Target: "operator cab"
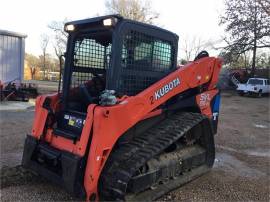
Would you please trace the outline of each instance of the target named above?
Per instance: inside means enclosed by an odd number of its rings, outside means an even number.
[[[177,35],[166,30],[154,26],[125,19],[118,15],[111,15],[95,18],[71,22],[65,24],[65,31],[69,33],[63,83],[63,104],[65,109],[67,109],[85,113],[89,104],[94,103],[99,105],[99,97],[105,89],[111,90],[115,90],[117,95],[135,95],[172,71],[176,68],[176,55],[178,39]]]
[[[176,69],[178,36],[172,32],[147,24],[141,23],[124,18],[118,15],[109,15],[100,17],[77,21],[70,22],[65,25],[65,31],[69,33],[63,79],[62,96],[62,109],[59,120],[58,127],[80,134],[82,129],[88,106],[91,104],[101,104],[100,96],[104,90],[113,90],[117,93],[113,96],[120,97],[124,95],[133,96],[139,93],[160,79]]]

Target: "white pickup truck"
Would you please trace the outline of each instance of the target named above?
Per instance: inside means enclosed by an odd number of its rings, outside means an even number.
[[[247,82],[246,84],[238,84],[237,91],[239,94],[240,95],[248,94],[252,95],[256,95],[259,97],[260,97],[264,94],[266,94],[270,93],[270,86],[269,79],[261,78],[250,78]]]

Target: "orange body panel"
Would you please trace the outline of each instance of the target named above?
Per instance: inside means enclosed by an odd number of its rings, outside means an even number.
[[[53,94],[51,95],[41,96],[37,97],[35,105],[35,112],[33,125],[32,130],[32,135],[38,139],[40,139],[41,136],[44,135],[44,130],[47,117],[49,113],[47,109],[43,108],[43,105],[46,98],[50,98],[51,101],[50,106],[55,111],[56,111],[58,107],[57,104],[58,104],[59,96],[58,94]]]
[[[86,151],[86,149],[91,132],[93,120],[93,115],[94,109],[96,105],[93,104],[88,106],[87,115],[85,122],[85,123],[81,136],[80,140],[78,140],[74,145],[73,141],[62,137],[53,135],[53,137],[50,144],[56,148],[63,150],[68,151],[75,154],[79,156],[84,156]]]
[[[48,129],[45,133],[45,140],[51,144],[51,146],[52,146],[58,149],[67,151],[75,154],[79,156],[84,156],[86,151],[87,144],[89,139],[92,127],[93,119],[93,115],[94,109],[96,105],[92,104],[88,106],[87,115],[85,122],[85,123],[81,136],[80,140],[75,143],[77,144],[74,144],[72,140],[64,138],[60,136],[57,136],[53,134],[52,129]],[[42,107],[43,104],[46,97],[44,96],[39,96],[36,101],[35,115],[34,120],[32,131],[32,135],[38,139],[43,135],[44,135],[44,129],[45,123],[47,119],[48,113],[48,111]],[[58,97],[57,95],[53,95],[51,96],[46,96],[51,98],[51,108],[57,110],[58,106],[56,100]]]
[[[210,106],[211,102],[211,101],[213,98],[218,92],[218,90],[216,89],[213,90],[207,91],[200,94],[196,96],[196,101],[201,111],[201,113],[209,117],[210,118],[212,118],[212,114],[211,105]]]
[[[74,144],[73,141],[60,137],[55,136],[51,130],[46,130],[46,140],[54,147],[63,150],[71,152],[80,156],[84,156],[86,152],[87,144],[90,138],[90,134],[92,134],[91,143],[87,161],[84,179],[84,185],[87,195],[87,201],[92,194],[97,194],[96,200],[98,200],[98,192],[97,187],[100,174],[105,163],[114,145],[120,136],[141,120],[160,114],[161,112],[158,107],[174,96],[186,90],[207,84],[207,91],[198,95],[196,99],[202,113],[210,117],[212,116],[210,104],[211,99],[217,94],[216,84],[221,66],[221,60],[213,57],[206,57],[194,62],[190,63],[183,67],[176,70],[135,96],[125,97],[121,99],[119,104],[112,106],[99,106],[92,104],[88,106],[86,121],[79,141]],[[32,133],[36,138],[40,138],[44,131],[46,119],[48,115],[48,111],[42,107],[45,97],[41,96],[37,100],[35,118]],[[55,94],[52,98],[51,106],[55,111],[58,107],[56,101],[58,97]]]

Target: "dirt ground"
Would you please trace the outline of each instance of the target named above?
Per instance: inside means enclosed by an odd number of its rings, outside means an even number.
[[[159,200],[210,201],[269,201],[270,187],[270,137],[269,97],[258,98],[244,97],[240,97],[231,92],[224,92],[222,96],[218,133],[215,137],[216,145],[216,159],[213,169],[208,173],[186,185],[174,190]],[[34,108],[21,111],[1,111],[0,116],[1,160],[0,164],[1,170],[14,167],[20,163],[25,135],[30,132],[34,112]],[[1,201],[53,201],[74,200],[61,188],[43,179],[38,178],[28,182],[21,183],[1,188]]]

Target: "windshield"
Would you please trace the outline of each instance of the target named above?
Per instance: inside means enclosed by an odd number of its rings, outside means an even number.
[[[249,79],[248,82],[248,84],[255,85],[263,85],[263,80],[257,79]]]
[[[111,50],[111,43],[106,44],[102,44],[97,41],[97,40],[90,38],[81,38],[76,40],[75,44],[74,53],[74,66],[77,67],[92,68],[107,69],[108,64]]]
[[[92,79],[94,75],[105,75],[106,69],[108,69],[110,64],[111,50],[112,43],[111,32],[98,32],[86,35],[79,35],[75,40],[74,46],[73,61],[73,69],[71,77],[71,88],[73,88]]]
[[[84,34],[80,34],[74,39],[73,46],[73,54],[72,58],[71,67],[69,89],[67,96],[67,106],[70,110],[82,112],[86,112],[89,103],[98,103],[98,97],[105,88],[106,84],[106,71],[110,65],[111,54],[112,40],[112,32],[108,31],[97,31],[90,33]],[[88,92],[86,96],[85,91]]]

